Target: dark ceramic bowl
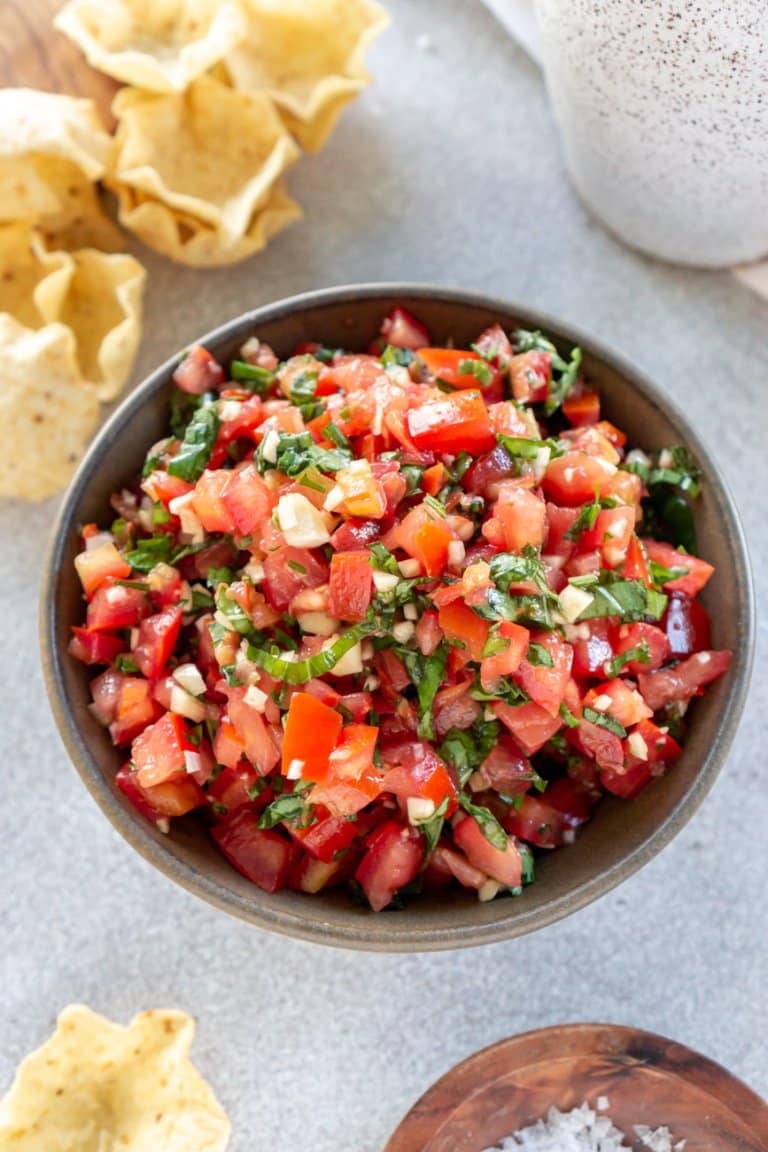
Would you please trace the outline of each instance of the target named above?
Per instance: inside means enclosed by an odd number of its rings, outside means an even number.
[[[540,928],[586,905],[643,866],[684,826],[708,792],[726,756],[745,697],[752,654],[753,612],[747,554],[737,515],[714,461],[677,409],[629,365],[545,317],[509,303],[459,291],[403,284],[348,287],[303,295],[245,314],[202,338],[206,347],[223,362],[229,360],[247,337],[256,332],[285,356],[300,342],[311,339],[362,350],[377,333],[381,318],[398,302],[415,313],[428,325],[436,344],[453,339],[459,347],[497,320],[505,327],[542,328],[564,350],[581,343],[586,373],[600,388],[606,416],[628,432],[632,443],[652,451],[673,442],[689,445],[704,470],[703,494],[695,511],[701,553],[717,567],[702,599],[714,616],[714,646],[735,652],[730,672],[691,707],[691,733],[683,755],[668,776],[652,784],[632,803],[608,797],[574,845],[544,856],[537,865],[538,879],[521,897],[480,904],[472,894],[457,893],[419,901],[405,910],[375,914],[353,905],[343,891],[310,896],[287,891],[270,895],[253,886],[228,864],[194,815],[174,822],[170,835],[163,835],[143,819],[115,788],[113,778],[123,756],[111,747],[108,736],[87,711],[89,671],[66,655],[71,626],[82,619],[83,605],[73,560],[78,548],[78,525],[109,520],[109,494],[138,472],[147,447],[165,434],[172,373],[179,357],[165,363],[128,397],[94,441],[63,502],[46,565],[42,595],[42,644],[48,692],[63,739],[81,777],[109,820],[140,854],[180,885],[233,915],[271,930],[336,946],[384,951],[449,949],[501,940]]]

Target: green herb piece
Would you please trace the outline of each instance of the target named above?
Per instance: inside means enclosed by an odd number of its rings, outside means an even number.
[[[197,584],[191,586],[191,612],[206,611],[213,607],[214,603],[213,597],[210,592],[201,585]]]
[[[461,808],[474,817],[486,839],[496,848],[501,851],[505,851],[508,843],[508,837],[501,825],[493,814],[488,808],[473,803],[463,793],[458,797]]]
[[[560,358],[555,345],[538,330],[531,331],[522,329],[517,329],[511,334],[516,354],[532,351],[541,351],[550,353],[553,358],[553,365],[556,357],[564,369],[566,363]]]
[[[456,457],[450,469],[444,465],[452,482],[458,484],[473,462],[473,458],[470,453],[462,450]]]
[[[443,829],[445,815],[448,809],[449,799],[446,795],[431,817],[417,822],[416,826],[424,835],[426,843],[425,865],[437,846]]]
[[[137,540],[133,549],[126,551],[125,558],[132,568],[145,573],[151,571],[159,562],[166,562],[170,561],[172,540],[166,533],[148,538]]]
[[[348,451],[350,450],[350,443],[348,439],[335,423],[334,421],[330,421],[323,430],[324,436],[329,439],[339,448]]]
[[[576,381],[582,361],[582,350],[578,347],[573,349],[570,361],[557,379],[555,377],[555,362],[552,363],[553,371],[553,376],[550,386],[550,392],[544,403],[544,412],[546,416],[551,416],[563,403]]]
[[[210,587],[215,588],[220,584],[229,584],[233,582],[235,577],[234,571],[228,567],[221,567],[211,566],[208,570],[206,581]]]
[[[202,474],[207,465],[218,434],[219,420],[214,403],[208,403],[198,408],[186,428],[181,445],[177,453],[168,464],[168,473],[194,484]]]
[[[554,661],[552,655],[544,645],[532,641],[529,646],[525,657],[529,664],[536,666],[546,667],[550,668],[554,667]]]
[[[613,658],[610,662],[605,665],[605,675],[610,679],[617,677],[622,669],[628,664],[635,661],[641,663],[650,663],[651,655],[647,641],[643,640],[640,644],[629,649]]]
[[[233,664],[231,665],[221,666],[221,671],[228,685],[233,686],[241,686],[241,682],[237,674],[237,666]]]
[[[447,512],[445,506],[440,501],[430,494],[424,495],[424,504],[442,518],[446,518]]]
[[[620,738],[625,738],[627,734],[625,728],[617,721],[608,715],[587,706],[583,710],[583,718],[588,721],[611,732]]]
[[[412,649],[401,649],[400,654],[417,691],[419,707],[419,716],[418,735],[421,740],[435,740],[434,718],[431,711],[434,698],[444,679],[449,649],[442,641],[433,654],[427,657]]]
[[[498,629],[500,625],[494,624],[489,631],[488,636],[481,653],[483,659],[499,654],[507,650],[510,643],[509,639],[500,635]]]
[[[397,561],[391,552],[382,544],[378,540],[369,545],[369,563],[376,569],[399,577],[401,574]]]
[[[171,514],[162,502],[154,502],[152,510],[152,521],[154,525],[161,525],[166,523],[171,520]]]
[[[493,381],[493,373],[486,362],[482,359],[467,358],[460,360],[458,367],[458,372],[463,375],[470,375],[477,379],[482,386],[488,386]]]
[[[316,444],[308,431],[303,433],[279,433],[274,463],[265,459],[263,453],[266,436],[261,442],[254,457],[254,462],[258,470],[263,473],[270,469],[274,469],[294,478],[313,466],[323,473],[334,473],[348,466],[352,461],[352,455],[350,451],[339,449],[326,449]]]
[[[215,599],[215,605],[218,612],[227,619],[230,628],[245,636],[253,631],[253,625],[249,617],[240,605],[229,594],[225,586],[221,585],[217,588]]]
[[[262,813],[257,825],[258,829],[270,829],[284,821],[295,823],[303,822],[307,814],[307,802],[301,795],[294,792],[281,795],[267,806]]]
[[[230,375],[231,379],[245,385],[248,390],[263,396],[267,394],[276,379],[276,373],[262,366],[239,360],[233,360],[230,365]]]
[[[578,727],[580,723],[579,719],[568,707],[563,701],[559,708],[559,713],[564,722],[567,727],[572,728]]]
[[[400,471],[401,475],[405,478],[407,487],[406,490],[406,496],[410,496],[421,490],[421,482],[424,469],[417,465],[407,464],[402,464]]]
[[[650,573],[654,584],[661,586],[676,579],[683,577],[689,573],[689,568],[682,566],[676,566],[670,569],[654,561],[649,561]]]
[[[512,437],[497,433],[497,441],[514,457],[529,460],[535,460],[539,452],[543,449],[548,448],[550,452],[550,457],[554,458],[563,454],[556,440],[549,438],[544,440],[530,439],[523,437]]]
[[[564,534],[564,538],[570,541],[578,541],[583,532],[591,530],[594,526],[602,508],[600,500],[596,499],[593,503],[583,505],[578,515],[571,526]]]
[[[522,869],[522,885],[527,886],[531,884],[535,881],[535,860],[533,852],[529,846],[523,842],[518,842],[517,847],[521,857]]]
[[[415,352],[408,348],[404,348],[387,345],[380,356],[381,362],[385,369],[395,366],[404,367],[408,368],[415,358]]]
[[[326,492],[326,486],[317,479],[321,474],[314,468],[308,469],[298,477],[298,483],[303,486],[312,490],[324,493]]]
[[[307,571],[306,567],[295,560],[290,559],[286,562],[290,568],[300,574],[304,575]]]
[[[642,582],[616,579],[609,583],[592,584],[589,588],[593,598],[591,603],[578,617],[579,622],[602,617],[617,617],[626,622],[641,620],[647,616],[658,620],[663,615],[667,601],[667,596],[652,589],[647,589]]]
[[[135,674],[140,670],[137,665],[131,654],[121,653],[115,659],[115,667],[118,672],[126,674]]]
[[[290,684],[302,684],[314,678],[328,674],[345,654],[351,650],[359,641],[377,626],[375,621],[369,620],[352,627],[338,637],[336,641],[327,648],[304,660],[292,661],[279,651],[272,651],[252,645],[248,646],[248,659],[276,678]]]

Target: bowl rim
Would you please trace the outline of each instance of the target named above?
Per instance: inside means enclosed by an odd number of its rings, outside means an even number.
[[[121,429],[168,381],[181,352],[172,354],[133,389],[102,426],[79,465],[58,509],[44,559],[39,604],[39,633],[45,688],[63,743],[86,788],[118,833],[148,862],[181,887],[236,918],[274,932],[330,946],[384,952],[439,951],[499,942],[548,926],[598,899],[648,863],[686,824],[707,796],[724,762],[739,723],[747,695],[755,648],[755,608],[753,582],[744,530],[732,496],[718,464],[680,409],[637,367],[583,331],[547,313],[505,298],[438,284],[401,282],[370,282],[308,291],[244,312],[191,341],[208,347],[228,341],[240,328],[257,328],[317,306],[396,298],[433,301],[509,314],[582,348],[626,380],[685,431],[686,443],[706,467],[710,484],[726,511],[733,558],[743,596],[743,638],[731,666],[729,690],[718,731],[689,789],[646,839],[607,869],[542,906],[528,911],[516,903],[515,912],[484,924],[463,924],[419,929],[416,915],[406,928],[387,929],[385,917],[363,918],[353,926],[332,924],[323,917],[320,901],[315,914],[309,916],[243,899],[190,864],[165,851],[146,822],[135,818],[118,800],[82,736],[65,689],[62,658],[56,643],[57,611],[55,589],[74,514],[90,482],[90,474],[116,440]]]

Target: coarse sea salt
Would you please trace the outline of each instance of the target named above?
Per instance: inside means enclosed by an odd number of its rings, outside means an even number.
[[[487,1148],[485,1152],[571,1152],[631,1152],[633,1145],[626,1142],[626,1134],[614,1125],[610,1117],[604,1114],[609,1105],[608,1098],[600,1096],[597,1102],[597,1111],[586,1102],[566,1113],[554,1107],[550,1108],[545,1118],[504,1138],[493,1148]],[[652,1152],[683,1152],[685,1140],[675,1142],[668,1128],[664,1126],[654,1129],[644,1125],[634,1125],[634,1132],[643,1147]]]

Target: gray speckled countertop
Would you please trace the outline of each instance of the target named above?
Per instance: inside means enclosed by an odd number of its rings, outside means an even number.
[[[556,1022],[600,1020],[635,1025],[670,1035],[722,1062],[763,1094],[768,1093],[768,970],[765,877],[768,866],[765,759],[768,686],[764,669],[768,547],[765,513],[768,355],[768,307],[728,276],[668,269],[625,251],[588,219],[567,186],[539,74],[476,0],[392,0],[393,27],[370,55],[377,83],[346,115],[326,151],[304,160],[289,181],[306,210],[306,220],[278,238],[266,253],[237,269],[198,274],[152,259],[146,337],[135,378],[192,338],[242,310],[305,289],[366,279],[430,280],[491,291],[558,315],[634,359],[684,406],[721,463],[743,514],[756,573],[762,636],[751,697],[726,769],[694,821],[654,862],[600,902],[537,935],[476,951],[422,956],[347,954],[267,935],[226,918],[176,888],[136,856],[102,818],[66,759],[43,696],[36,629],[36,594],[43,549],[56,506],[0,506],[3,624],[0,842],[3,881],[0,893],[0,1085],[5,1086],[17,1061],[50,1032],[58,1009],[81,1000],[123,1022],[147,1006],[182,1006],[200,1021],[195,1055],[233,1118],[232,1152],[377,1152],[411,1101],[454,1062],[504,1035]]]

